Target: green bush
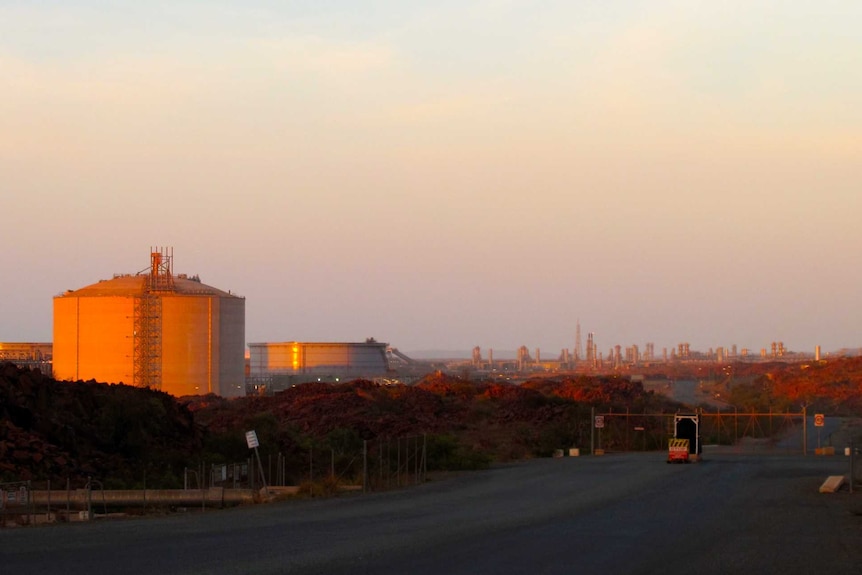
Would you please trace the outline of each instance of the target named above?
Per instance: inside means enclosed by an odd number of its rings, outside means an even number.
[[[457,437],[453,435],[427,435],[427,469],[432,470],[449,471],[487,469],[492,459],[490,455],[465,444]]]

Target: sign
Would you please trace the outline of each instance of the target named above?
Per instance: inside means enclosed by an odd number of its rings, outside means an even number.
[[[0,484],[0,509],[4,509],[10,507],[27,505],[29,502],[29,492],[27,486],[21,485],[16,489],[13,484],[6,483],[8,484]]]
[[[814,425],[817,427],[823,427],[825,424],[825,415],[823,414],[815,414],[814,419]]]
[[[252,431],[247,431],[245,435],[248,446],[249,449],[253,449],[259,447],[259,442],[255,430],[250,430]]]
[[[668,462],[682,462],[684,463],[689,461],[690,444],[688,439],[682,438],[670,438],[668,444]]]
[[[595,428],[596,428],[600,429],[604,427],[604,416],[602,415],[596,415],[595,418]]]

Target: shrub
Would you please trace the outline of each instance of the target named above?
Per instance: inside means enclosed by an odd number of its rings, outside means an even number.
[[[451,471],[485,469],[490,465],[491,456],[462,443],[456,436],[447,434],[445,435],[431,435],[427,437],[427,466],[429,470]]]

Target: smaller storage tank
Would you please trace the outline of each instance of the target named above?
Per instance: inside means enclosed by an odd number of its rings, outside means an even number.
[[[386,375],[389,369],[386,351],[388,344],[370,339],[363,343],[307,342],[249,343],[249,385],[264,385],[276,390],[293,384],[319,380],[324,381],[341,381],[351,379],[380,377]]]

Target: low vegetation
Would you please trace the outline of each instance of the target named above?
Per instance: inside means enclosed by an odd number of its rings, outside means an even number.
[[[0,481],[39,480],[79,483],[89,477],[99,479],[107,488],[182,487],[185,469],[203,465],[247,461],[249,453],[243,432],[254,428],[260,441],[260,455],[270,468],[275,460],[285,472],[283,479],[300,484],[308,478],[303,473],[325,453],[326,465],[358,473],[357,455],[372,442],[387,457],[403,438],[412,438],[412,466],[421,443],[425,455],[422,463],[429,471],[475,469],[497,462],[552,455],[557,449],[590,446],[593,410],[629,413],[671,413],[680,407],[625,376],[536,377],[519,385],[486,381],[473,381],[435,373],[413,386],[384,386],[362,380],[339,384],[307,383],[270,396],[229,400],[215,396],[176,398],[154,390],[91,382],[59,383],[38,372],[0,364]],[[859,415],[862,410],[862,358],[816,363],[776,364],[760,373],[724,374],[731,403],[742,408],[781,410],[800,405],[837,415]],[[660,419],[644,419],[637,445],[650,449],[649,438],[662,432]],[[612,449],[624,439],[607,435],[604,447]]]

